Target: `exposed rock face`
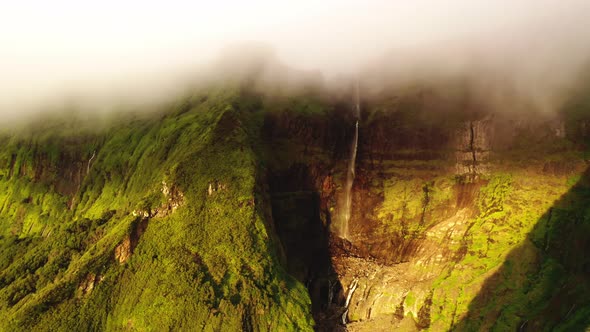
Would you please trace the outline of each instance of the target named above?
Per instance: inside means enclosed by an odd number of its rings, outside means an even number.
[[[222,191],[227,189],[227,185],[223,183],[220,183],[216,181],[212,181],[214,182],[210,182],[208,186],[207,192],[209,196],[213,195],[215,192]]]
[[[438,315],[443,311],[452,318],[446,324],[454,325],[453,314],[438,307],[452,305],[453,295],[439,289],[447,282],[447,274],[469,275],[474,267],[464,263],[471,256],[486,258],[491,250],[498,247],[503,240],[494,235],[495,223],[479,226],[478,221],[497,210],[487,212],[481,202],[484,196],[482,188],[491,186],[487,180],[506,170],[506,163],[518,158],[504,155],[518,149],[534,149],[540,146],[551,146],[555,141],[565,139],[563,122],[548,122],[536,121],[507,124],[504,119],[485,118],[463,122],[449,142],[455,156],[454,172],[445,167],[444,157],[439,159],[425,152],[416,155],[391,153],[378,162],[362,160],[358,177],[368,179],[359,181],[353,190],[356,194],[354,203],[357,214],[352,218],[354,233],[351,246],[332,250],[341,254],[332,257],[341,285],[350,285],[353,280],[358,280],[358,287],[353,296],[347,313],[350,331],[378,330],[389,331],[393,325],[404,330],[429,328],[433,330],[447,330]],[[580,173],[583,168],[580,160],[568,162],[556,161],[536,163],[529,159],[527,167],[535,168],[532,177],[565,177]],[[476,255],[472,248],[474,236],[483,236],[485,245]],[[443,178],[454,174],[467,182],[445,184]],[[386,213],[384,208],[393,201],[399,201],[391,213]],[[511,136],[497,137],[498,129],[511,131]],[[388,197],[387,184],[390,180],[395,191]],[[530,147],[521,146],[523,137],[530,140]],[[555,191],[564,193],[567,188],[556,184]],[[380,196],[379,186],[385,186],[385,195]],[[541,218],[544,208],[537,209],[537,218]],[[413,317],[411,327],[406,324],[408,317]],[[511,223],[507,218],[500,223]],[[437,196],[446,191],[445,197]],[[462,289],[454,284],[455,289]]]
[[[321,302],[322,307],[316,317],[319,321],[319,329],[329,331],[341,329],[343,319],[349,331],[389,331],[393,328],[408,331],[425,329],[448,330],[461,319],[460,312],[465,312],[470,298],[477,293],[477,289],[502,261],[500,257],[524,239],[505,229],[527,229],[521,218],[541,218],[544,208],[566,191],[565,178],[580,173],[584,166],[582,160],[564,161],[562,156],[556,156],[554,161],[543,160],[538,154],[562,153],[561,146],[571,130],[559,119],[510,119],[479,114],[456,116],[451,112],[436,119],[406,118],[403,112],[378,112],[370,115],[360,127],[357,175],[352,191],[352,212],[349,241],[330,236],[329,251],[337,281],[324,274],[323,292],[317,292],[318,284],[308,284],[313,299]],[[344,182],[346,160],[343,155],[333,156],[325,163],[315,161],[291,163],[288,170],[271,169],[271,188],[278,192],[317,191],[320,215],[315,222],[319,224],[337,215]],[[543,204],[537,201],[530,211],[520,204],[536,194],[537,184],[536,180],[549,188]],[[305,224],[293,224],[280,235],[287,243],[305,227],[313,227],[309,218]],[[306,131],[306,151],[314,149],[316,155],[327,147],[311,139],[314,135]],[[278,211],[274,222],[280,222],[286,218]],[[297,215],[297,210],[289,210],[289,215]],[[293,257],[293,250],[287,250],[287,256]],[[290,130],[277,126],[274,131]],[[286,244],[294,249],[298,245]]]
[[[101,282],[104,278],[105,277],[101,275],[97,275],[93,273],[89,273],[82,281],[78,289],[78,297],[84,297],[90,295],[90,294],[97,284]]]
[[[469,121],[465,123],[463,128],[456,133],[457,141],[455,147],[457,151],[455,154],[456,158],[456,173],[459,175],[466,175],[472,177],[489,172],[488,160],[490,152],[492,148],[493,134],[494,133],[491,117],[487,117],[486,119]]]
[[[85,151],[87,146],[100,147],[99,139],[92,135],[82,135],[78,137],[62,137],[54,134],[39,140],[24,140],[17,143],[18,153],[11,153],[7,161],[0,160],[0,168],[5,168],[7,172],[7,178],[26,178],[33,182],[51,187],[55,192],[68,198],[67,207],[71,210],[75,205],[77,196],[85,179],[89,175],[92,162],[96,160],[97,150],[92,153]]]
[[[268,114],[265,118],[263,132],[264,137],[271,137],[276,140],[285,139],[293,140],[299,144],[303,144],[303,154],[312,154],[311,148],[323,148],[337,156],[346,155],[348,151],[348,145],[349,137],[352,133],[346,132],[347,124],[346,118],[348,105],[338,107],[327,115],[333,120],[326,123],[325,118],[312,116],[307,116],[294,112],[287,111],[274,114]]]
[[[184,194],[174,185],[168,185],[167,181],[162,181],[161,193],[164,195],[165,201],[162,205],[145,209],[133,210],[132,215],[137,218],[132,228],[131,234],[127,235],[119,245],[115,249],[115,258],[121,265],[129,259],[138,243],[141,236],[145,231],[151,218],[165,218],[177,210],[184,202]],[[223,185],[215,187],[218,188],[225,188]]]
[[[407,261],[396,264],[383,264],[370,258],[345,256],[335,257],[336,269],[343,285],[348,285],[354,280],[358,280],[358,294],[353,296],[349,308],[348,317],[351,322],[365,321],[380,316],[387,316],[414,317],[420,319],[426,314],[422,309],[430,294],[432,282],[443,273],[446,266],[455,262],[457,253],[454,248],[460,246],[466,231],[469,226],[469,219],[473,213],[468,209],[460,209],[454,216],[437,224],[426,232],[425,237],[417,242],[412,255],[406,257]],[[391,326],[388,325],[379,330],[387,331]]]
[[[92,154],[88,155],[78,150],[79,147],[89,143],[93,138],[79,139],[72,138],[61,142],[63,150],[56,156],[52,156],[50,151],[34,151],[37,147],[33,148],[35,158],[33,159],[31,164],[26,163],[22,163],[18,172],[19,176],[32,176],[35,181],[52,182],[55,186],[56,191],[67,196],[71,196],[77,193],[83,180],[89,173],[92,161],[96,156],[96,151]]]
[[[179,207],[184,203],[184,194],[174,185],[170,186],[163,180],[161,190],[166,199],[167,202],[161,206],[155,209],[152,213],[153,216],[164,217],[172,213]]]
[[[179,207],[184,203],[184,194],[174,185],[170,186],[163,180],[161,191],[165,198],[166,202],[159,206],[153,207],[147,207],[144,209],[137,209],[132,211],[132,215],[136,217],[140,217],[144,219],[150,219],[148,218],[158,217],[162,218],[167,216],[174,212]]]
[[[130,236],[126,236],[123,240],[115,249],[115,259],[121,264],[125,263],[128,260],[132,253],[131,243],[131,239]]]
[[[155,217],[149,215],[146,217],[141,217],[135,220],[135,221],[132,225],[131,233],[125,236],[120,244],[117,245],[114,252],[115,258],[120,264],[125,263],[131,256],[145,230],[147,229],[150,218]]]
[[[566,161],[549,161],[544,163],[542,171],[546,174],[556,176],[566,176],[570,175],[575,174],[576,170],[576,166],[573,164]]]

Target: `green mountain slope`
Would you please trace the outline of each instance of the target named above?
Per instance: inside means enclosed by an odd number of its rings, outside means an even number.
[[[259,187],[260,167],[247,128],[261,125],[255,110],[237,110],[237,96],[230,91],[194,97],[163,115],[116,124],[107,129],[97,131],[69,133],[59,126],[3,138],[0,153],[0,244],[2,248],[0,271],[0,330],[78,331],[87,330],[273,330],[311,330],[313,322],[309,313],[310,301],[305,287],[287,274],[280,264],[281,256],[272,228],[269,199]]]

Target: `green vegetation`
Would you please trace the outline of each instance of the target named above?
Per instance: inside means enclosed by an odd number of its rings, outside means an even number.
[[[61,135],[59,126],[4,137],[0,158],[0,330],[74,331],[95,330],[269,330],[311,330],[310,300],[306,288],[283,270],[276,241],[267,217],[270,203],[258,188],[260,167],[254,145],[258,138],[252,135],[262,123],[253,103],[242,102],[238,92],[225,90],[190,98],[163,114],[117,122],[100,130]]]
[[[513,193],[508,195],[505,204],[508,215],[496,220],[505,227],[512,226],[512,228],[504,231],[501,238],[494,237],[496,242],[487,253],[487,257],[503,256],[497,265],[478,288],[477,296],[469,303],[467,316],[457,324],[457,330],[474,330],[487,329],[502,330],[523,325],[532,330],[580,330],[588,326],[588,317],[582,314],[590,304],[587,299],[590,292],[586,270],[588,260],[583,253],[587,248],[588,228],[587,205],[589,197],[587,171],[574,187],[568,187],[569,180],[562,188],[570,190],[561,197],[553,194],[551,188],[557,188],[558,183],[546,183],[539,186],[544,192],[531,189],[519,192],[518,186],[514,186]],[[502,247],[511,246],[511,243],[519,243],[510,251]],[[518,200],[519,196],[525,198],[527,203],[523,200]],[[548,201],[548,195],[556,201]]]
[[[384,201],[378,212],[378,218],[382,221],[381,232],[386,234],[392,232],[398,234],[407,239],[414,238],[421,235],[432,223],[438,221],[432,214],[440,212],[439,210],[450,204],[453,192],[453,185],[452,180],[446,177],[427,177],[427,179],[414,177],[407,177],[395,175],[385,180],[383,191],[384,197]]]
[[[514,171],[512,174],[496,174],[485,180],[487,184],[480,188],[476,204],[478,212],[463,240],[465,255],[437,279],[432,286],[435,291],[433,301],[434,314],[432,318],[432,326],[438,328],[454,324],[456,330],[504,330],[519,326],[529,319],[539,319],[539,314],[549,306],[557,287],[563,286],[565,281],[573,276],[564,266],[564,262],[547,257],[547,238],[559,241],[569,241],[556,225],[547,230],[549,217],[551,225],[573,222],[570,215],[559,212],[558,207],[565,201],[571,211],[579,209],[575,204],[571,205],[569,199],[579,202],[587,201],[587,197],[576,197],[571,188],[572,179],[557,178]],[[549,319],[539,326],[547,327],[556,322]],[[589,289],[579,290],[585,294]]]

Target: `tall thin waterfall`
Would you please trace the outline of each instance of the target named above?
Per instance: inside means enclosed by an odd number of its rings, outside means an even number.
[[[343,219],[341,224],[340,235],[343,238],[348,239],[349,235],[349,223],[351,215],[352,197],[352,188],[355,176],[355,168],[358,145],[359,127],[360,109],[359,86],[357,80],[355,95],[355,106],[354,110],[357,120],[355,126],[355,131],[351,147],[351,154],[349,160],[345,190],[345,207]]]

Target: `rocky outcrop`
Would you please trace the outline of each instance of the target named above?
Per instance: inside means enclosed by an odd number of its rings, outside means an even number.
[[[415,317],[419,320],[425,315],[424,304],[430,295],[432,282],[443,273],[448,266],[454,264],[457,259],[456,247],[460,247],[465,233],[469,226],[469,220],[473,213],[468,209],[459,209],[455,215],[448,219],[440,222],[426,232],[425,237],[417,242],[413,255],[408,257],[406,262],[394,264],[384,264],[368,257],[357,257],[345,255],[335,258],[335,268],[343,285],[348,285],[357,279],[358,287],[356,294],[352,296],[347,315],[350,322],[366,321],[381,316]],[[389,325],[377,330],[382,331],[389,331]]]
[[[92,291],[96,286],[99,283],[104,279],[104,275],[98,275],[93,273],[89,273],[82,281],[79,286],[78,289],[77,297],[80,298],[84,297],[89,296]]]
[[[223,183],[219,183],[218,181],[213,181],[208,184],[207,194],[210,196],[219,191],[223,191],[227,189],[227,185]]]
[[[161,193],[164,196],[165,202],[158,206],[144,206],[143,208],[137,209],[132,211],[132,215],[136,217],[140,217],[144,219],[147,219],[155,217],[163,218],[169,215],[178,209],[184,202],[184,194],[174,185],[169,186],[166,181],[162,181]]]
[[[174,185],[169,186],[166,181],[162,181],[162,186],[161,191],[165,198],[167,202],[156,208],[152,211],[152,215],[158,217],[164,217],[172,213],[181,206],[184,202],[184,194]]]
[[[121,264],[125,263],[130,257],[132,253],[131,238],[130,236],[126,236],[123,240],[115,249],[114,256],[115,254],[115,259]]]
[[[456,136],[455,151],[456,163],[456,174],[462,176],[466,176],[474,178],[481,174],[485,174],[489,172],[489,158],[492,147],[494,129],[492,123],[492,117],[486,117],[485,119],[479,120],[472,120],[464,123],[463,128],[457,131]]]
[[[184,202],[184,194],[174,185],[168,185],[166,181],[162,181],[161,191],[165,199],[164,203],[158,207],[134,210],[132,211],[132,215],[137,218],[134,222],[130,234],[124,237],[121,243],[116,246],[114,254],[117,261],[121,264],[125,263],[129,259],[138,243],[142,234],[144,233],[148,226],[151,218],[165,218],[177,210]]]
[[[119,264],[123,264],[129,260],[138,244],[143,234],[146,230],[148,226],[150,219],[156,215],[149,215],[146,217],[141,216],[137,218],[132,224],[130,232],[128,235],[124,236],[123,240],[115,247],[114,254],[115,259]]]

